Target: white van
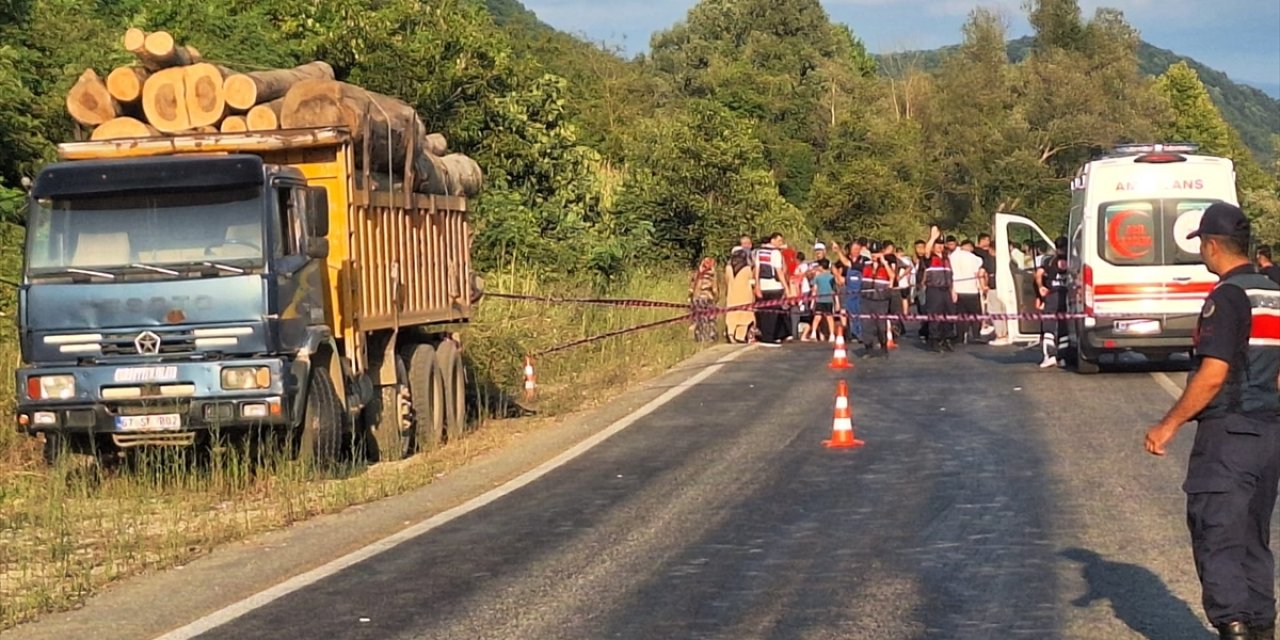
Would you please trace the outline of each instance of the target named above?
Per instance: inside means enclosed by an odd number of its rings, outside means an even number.
[[[1133,350],[1155,360],[1192,349],[1192,333],[1204,300],[1218,280],[1203,266],[1199,253],[1199,239],[1187,240],[1186,235],[1197,227],[1204,210],[1215,201],[1238,204],[1234,166],[1229,159],[1194,154],[1197,146],[1186,144],[1123,145],[1083,166],[1072,183],[1072,198],[1067,231],[1071,285],[1067,312],[1089,316],[1068,322],[1070,344],[1063,356],[1080,373],[1096,373],[1101,356]],[[1047,234],[1025,217],[997,214],[995,230],[999,263],[1010,267],[1009,241],[1030,237],[1054,245]],[[1023,312],[1034,312],[1034,279],[1026,273],[997,268],[997,288],[1007,307]],[[1010,336],[1016,341],[1038,340],[1038,322],[1010,322]]]

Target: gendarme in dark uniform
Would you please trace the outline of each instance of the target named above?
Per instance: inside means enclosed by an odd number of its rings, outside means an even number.
[[[1207,267],[1221,278],[1207,298],[1197,324],[1193,365],[1185,391],[1162,422],[1148,430],[1146,449],[1159,456],[1183,423],[1195,418],[1198,426],[1183,488],[1187,495],[1187,519],[1205,614],[1224,639],[1249,640],[1274,637],[1276,610],[1274,591],[1274,561],[1270,548],[1270,523],[1280,480],[1280,397],[1276,382],[1280,371],[1280,286],[1257,272],[1246,255],[1251,225],[1238,207],[1220,203],[1207,208],[1198,229],[1187,237],[1201,237],[1201,253]]]

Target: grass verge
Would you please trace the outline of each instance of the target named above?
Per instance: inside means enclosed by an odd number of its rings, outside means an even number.
[[[525,432],[549,422],[557,415],[603,403],[631,384],[656,375],[698,350],[684,322],[586,345],[538,360],[538,417],[514,419],[480,419],[470,436],[402,462],[357,468],[339,478],[320,476],[296,464],[280,463],[255,474],[240,456],[220,450],[207,465],[194,469],[162,450],[131,471],[99,474],[74,465],[45,469],[34,441],[11,430],[13,376],[17,356],[10,314],[0,332],[0,466],[0,630],[49,612],[70,608],[112,580],[185,563],[219,545],[311,517],[418,488],[482,454],[502,448]],[[556,306],[488,299],[479,306],[473,325],[464,332],[467,355],[486,398],[520,393],[524,354],[579,338],[676,315],[680,311]],[[679,300],[686,294],[683,277],[637,277],[614,296]],[[541,295],[580,296],[591,292],[561,285],[549,291],[536,286],[535,279],[514,269],[488,278],[488,290]]]

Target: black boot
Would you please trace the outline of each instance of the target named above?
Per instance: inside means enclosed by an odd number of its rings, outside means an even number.
[[[1244,622],[1231,622],[1216,626],[1222,640],[1250,640],[1250,633],[1248,628]]]
[[[1275,625],[1274,622],[1264,626],[1250,626],[1248,630],[1247,640],[1275,640]]]

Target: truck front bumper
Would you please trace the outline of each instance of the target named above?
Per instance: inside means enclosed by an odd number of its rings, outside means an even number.
[[[296,384],[291,380],[287,363],[276,358],[233,361],[25,368],[17,371],[18,403],[16,414],[17,428],[26,433],[69,433],[127,435],[188,433],[219,430],[237,430],[251,427],[289,425]],[[30,378],[59,375],[75,377],[75,387],[71,397],[52,399],[31,398]],[[228,367],[265,369],[269,371],[269,383],[260,389],[222,389],[222,370]]]

